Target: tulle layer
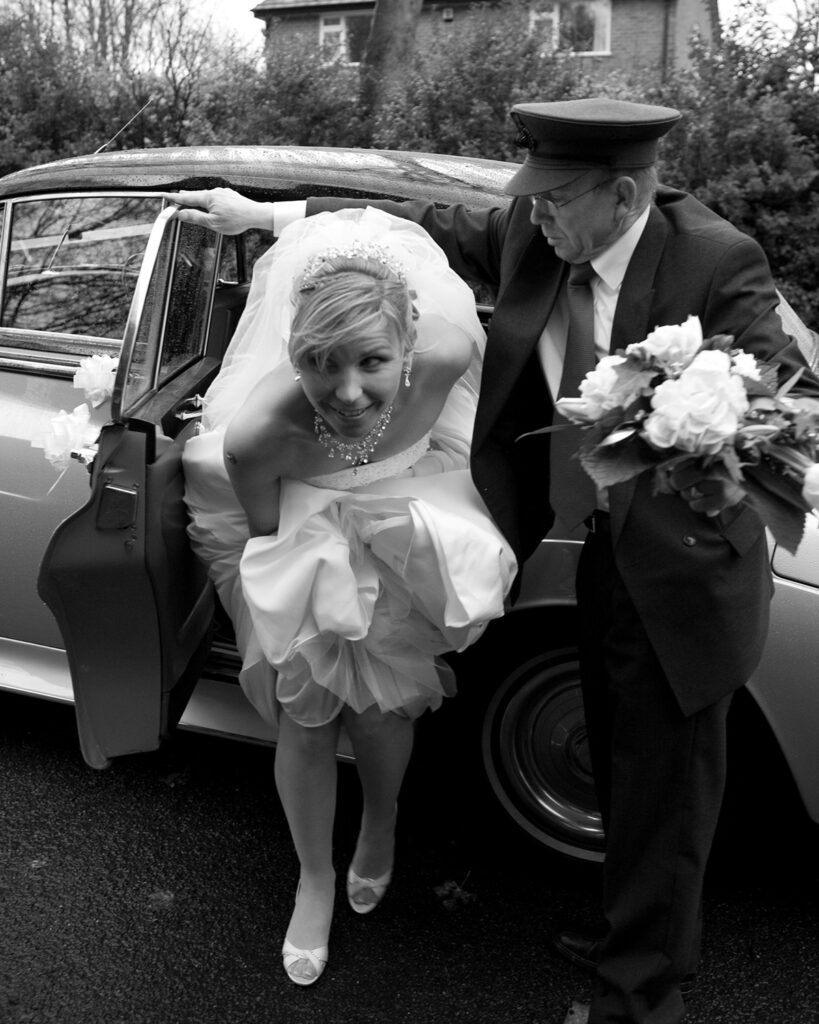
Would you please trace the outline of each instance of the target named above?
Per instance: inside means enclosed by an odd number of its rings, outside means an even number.
[[[372,706],[415,717],[454,691],[454,681],[440,654],[465,648],[479,637],[490,620],[500,616],[516,567],[510,550],[490,521],[466,470],[424,477],[395,478],[352,492],[313,487],[305,482],[286,481],[283,485],[279,535],[254,538],[247,543],[241,562],[242,589],[256,638],[265,658],[277,672],[276,699],[288,714],[303,725],[321,725],[335,717],[345,704],[358,713]]]

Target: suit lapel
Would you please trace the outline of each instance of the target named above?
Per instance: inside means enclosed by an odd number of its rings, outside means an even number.
[[[649,322],[654,293],[653,285],[668,233],[668,229],[665,220],[656,207],[652,205],[646,226],[629,262],[618,299],[613,322],[610,349],[612,353],[630,344],[642,341],[657,325]]]
[[[477,445],[484,438],[502,410],[534,350],[558,295],[565,265],[556,262],[552,252],[539,230],[534,229],[531,237],[522,247],[520,257],[509,275],[508,282],[499,297],[492,319],[483,371],[483,381],[473,444]]]

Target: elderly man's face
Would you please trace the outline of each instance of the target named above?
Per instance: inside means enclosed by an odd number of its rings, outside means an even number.
[[[532,206],[531,221],[540,228],[547,241],[559,257],[569,263],[581,263],[589,260],[612,244],[628,227],[628,208],[617,186],[618,179],[606,177],[604,171],[593,170],[583,177],[549,193],[541,193],[531,196]]]

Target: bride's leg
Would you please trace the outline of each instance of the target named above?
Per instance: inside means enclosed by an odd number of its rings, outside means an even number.
[[[339,724],[338,718],[327,725],[308,728],[299,725],[281,712],[275,762],[275,779],[300,865],[300,886],[286,937],[292,945],[301,949],[314,949],[326,944],[330,929],[335,888],[335,876],[332,861],[332,839],[336,802],[336,753]],[[308,965],[304,975],[309,977],[312,972]]]
[[[382,713],[374,706],[361,714],[355,714],[349,709],[343,710],[344,721],[352,742],[363,795],[363,810],[360,832],[351,868],[361,878],[378,879],[390,870],[393,862],[396,802],[412,751],[414,729],[412,720],[393,713]]]

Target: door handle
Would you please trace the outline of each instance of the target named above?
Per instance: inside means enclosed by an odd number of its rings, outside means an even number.
[[[197,394],[183,401],[174,413],[174,417],[178,420],[185,422],[191,420],[201,418],[203,414],[203,400],[201,396]]]
[[[77,449],[72,449],[69,454],[71,458],[76,460],[86,467],[91,466],[98,453],[98,446],[96,442]]]

